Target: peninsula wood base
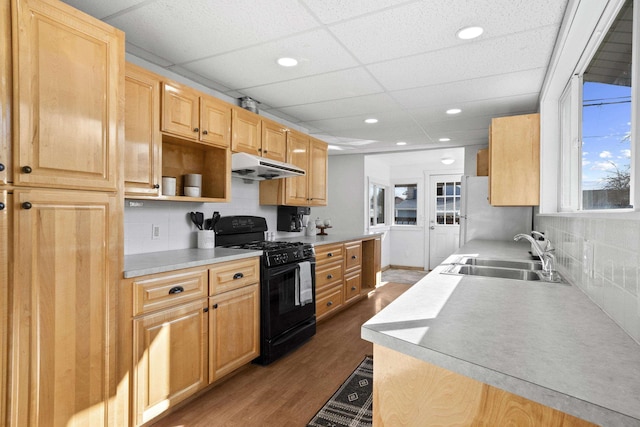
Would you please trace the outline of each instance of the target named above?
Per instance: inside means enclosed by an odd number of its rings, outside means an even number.
[[[593,424],[551,408],[461,375],[414,358],[379,345],[374,345],[374,370],[373,423],[374,427],[393,426],[418,427],[439,426],[497,426],[510,425],[522,427],[529,426],[564,427],[593,427]]]

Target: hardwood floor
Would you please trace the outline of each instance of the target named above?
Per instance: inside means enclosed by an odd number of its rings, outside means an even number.
[[[349,308],[318,325],[316,335],[301,348],[265,367],[251,364],[232,377],[155,423],[155,427],[209,427],[213,426],[236,427],[268,426],[281,427],[304,427],[366,355],[373,353],[372,344],[360,338],[360,328],[363,323],[411,286],[405,284],[387,283]]]

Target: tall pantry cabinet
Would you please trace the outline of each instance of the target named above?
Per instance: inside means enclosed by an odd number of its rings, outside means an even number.
[[[116,374],[117,288],[122,262],[123,169],[124,97],[124,33],[55,0],[10,0],[11,32],[3,32],[3,48],[11,51],[12,72],[5,71],[1,81],[12,80],[12,98],[10,107],[2,98],[2,111],[8,108],[12,117],[12,156],[0,160],[10,172],[12,180],[2,184],[14,195],[6,201],[11,214],[1,225],[13,239],[8,254],[0,256],[11,260],[8,276],[9,306],[7,404],[5,418],[0,423],[13,426],[119,425],[127,406],[120,401],[117,392],[121,379]],[[6,22],[8,7],[2,6],[2,23]]]

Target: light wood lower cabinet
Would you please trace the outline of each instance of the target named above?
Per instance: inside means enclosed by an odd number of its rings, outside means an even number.
[[[121,197],[94,191],[14,190],[13,213],[15,239],[13,243],[14,269],[13,315],[11,365],[11,426],[57,426],[80,425],[101,426],[114,425],[116,390],[116,296],[120,264]]]
[[[12,195],[5,189],[0,192],[0,237],[0,265],[4,267],[0,271],[0,425],[6,425],[7,415],[7,392],[8,355],[9,319],[9,299],[10,289],[9,285],[10,281],[9,277],[10,253],[12,239],[11,228],[11,217]]]
[[[220,294],[209,298],[209,383],[213,382],[259,356],[260,348],[259,344],[260,332],[260,294],[258,283]]]
[[[151,314],[145,315],[134,320],[134,359],[135,365],[133,387],[133,402],[136,426],[144,423],[156,417],[170,407],[190,396],[208,384],[207,359],[207,334],[208,330],[207,303],[206,298]]]

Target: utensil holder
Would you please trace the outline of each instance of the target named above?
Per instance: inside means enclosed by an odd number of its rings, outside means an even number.
[[[197,230],[197,247],[200,249],[213,249],[215,246],[215,234],[213,230]]]

